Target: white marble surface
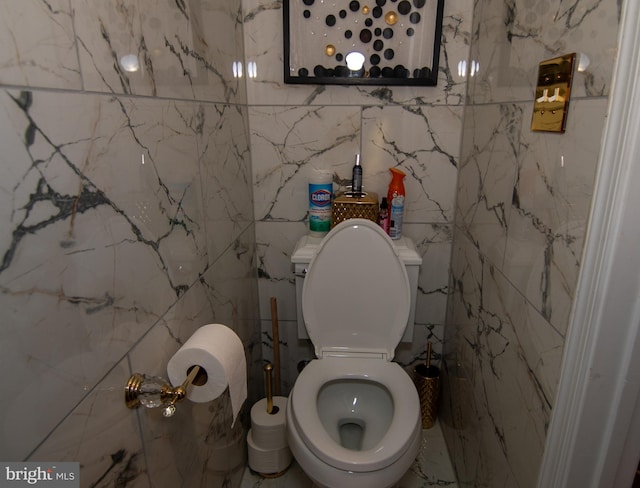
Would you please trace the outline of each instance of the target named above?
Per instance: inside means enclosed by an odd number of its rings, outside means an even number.
[[[569,5],[561,1],[516,0],[508,2],[489,1],[475,4],[471,59],[479,61],[480,72],[469,81],[469,104],[465,109],[457,193],[450,298],[445,329],[445,375],[443,428],[461,486],[505,486],[523,488],[534,487],[558,386],[566,329],[575,292],[607,104],[612,65],[616,52],[618,4],[615,0],[580,0]],[[575,74],[565,134],[534,132],[530,130],[532,101],[539,62],[568,52],[586,53],[592,61],[588,68]]]
[[[124,406],[123,389],[131,372],[165,375],[166,362],[197,327],[216,321],[232,327],[245,343],[251,399],[262,389],[251,168],[245,86],[232,75],[232,63],[243,55],[239,3],[205,1],[175,2],[71,2],[54,0],[7,3],[0,6],[3,25],[0,47],[0,139],[3,149],[0,159],[0,301],[3,312],[0,330],[0,364],[4,371],[2,387],[15,393],[0,408],[0,459],[80,461],[82,486],[162,486],[165,479],[187,484],[238,485],[244,465],[242,421],[230,429],[228,398],[203,406],[181,405],[175,418],[165,422],[156,411],[131,411]],[[124,72],[117,60],[132,48],[144,62],[138,73]]]
[[[26,0],[22,2],[3,2],[0,6],[0,47],[0,85],[9,85],[74,89],[82,89],[82,82],[77,53],[72,8],[67,0]]]
[[[506,3],[501,0],[487,0],[477,4],[474,23],[478,41],[472,43],[471,58],[479,63],[479,74],[470,85],[469,96],[474,104],[494,102],[517,101],[530,98],[535,91],[539,62],[573,52],[585,54],[590,62],[586,70],[576,72],[572,87],[572,97],[595,97],[609,95],[613,65],[616,55],[616,40],[620,13],[617,0],[578,0],[570,3],[560,0],[512,0]]]
[[[453,468],[449,457],[439,421],[433,427],[422,431],[422,439],[417,458],[409,470],[395,486],[395,488],[417,488],[440,487],[457,488],[458,486]],[[315,486],[294,460],[288,470],[281,477],[269,479],[264,478],[247,468],[242,479],[241,488],[311,488]]]
[[[233,63],[242,61],[243,53],[242,27],[239,22],[240,2],[191,1],[170,3],[158,0],[139,2],[112,0],[96,3],[89,0],[73,3],[79,56],[85,89],[93,91],[224,102],[241,101],[245,99],[244,82],[233,75]],[[122,58],[127,55],[136,57],[139,69],[130,72]]]

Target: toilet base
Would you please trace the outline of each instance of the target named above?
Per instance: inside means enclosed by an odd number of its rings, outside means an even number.
[[[414,430],[413,438],[406,452],[393,464],[383,469],[369,472],[356,472],[342,470],[329,465],[320,460],[308,449],[295,429],[287,428],[287,434],[289,447],[294,457],[302,469],[318,488],[392,488],[410,468],[417,456],[421,438],[421,429],[419,423]]]

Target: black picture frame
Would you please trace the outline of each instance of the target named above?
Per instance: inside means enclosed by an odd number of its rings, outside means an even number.
[[[445,0],[369,0],[333,0],[283,0],[284,52],[284,83],[289,84],[343,85],[372,85],[437,86],[443,14]],[[357,50],[365,54],[366,62],[361,71],[349,71],[344,60],[348,49]],[[353,38],[355,29],[360,29],[356,39]],[[395,22],[391,25],[386,19],[392,20],[395,13]],[[381,59],[376,65],[374,55]]]

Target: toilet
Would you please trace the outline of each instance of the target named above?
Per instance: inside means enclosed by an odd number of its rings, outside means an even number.
[[[297,378],[288,398],[286,419],[289,447],[299,465],[317,486],[329,488],[353,487],[382,488],[394,486],[411,466],[417,455],[421,436],[421,423],[419,398],[411,378],[393,359],[396,347],[403,340],[412,340],[405,334],[409,324],[412,331],[418,268],[421,260],[412,242],[405,237],[400,242],[392,241],[378,225],[366,219],[349,219],[338,224],[323,239],[303,237],[291,257],[296,266],[296,281],[303,281],[297,295],[305,331],[314,346],[317,359],[310,361]],[[412,267],[411,280],[407,267]]]

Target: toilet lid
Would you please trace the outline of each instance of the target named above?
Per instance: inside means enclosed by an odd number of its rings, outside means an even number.
[[[365,219],[349,219],[337,225],[323,240],[316,254],[311,261],[304,282],[302,296],[302,308],[305,325],[318,357],[331,355],[348,356],[373,354],[391,360],[406,327],[410,309],[410,287],[407,272],[390,238],[377,224]]]

